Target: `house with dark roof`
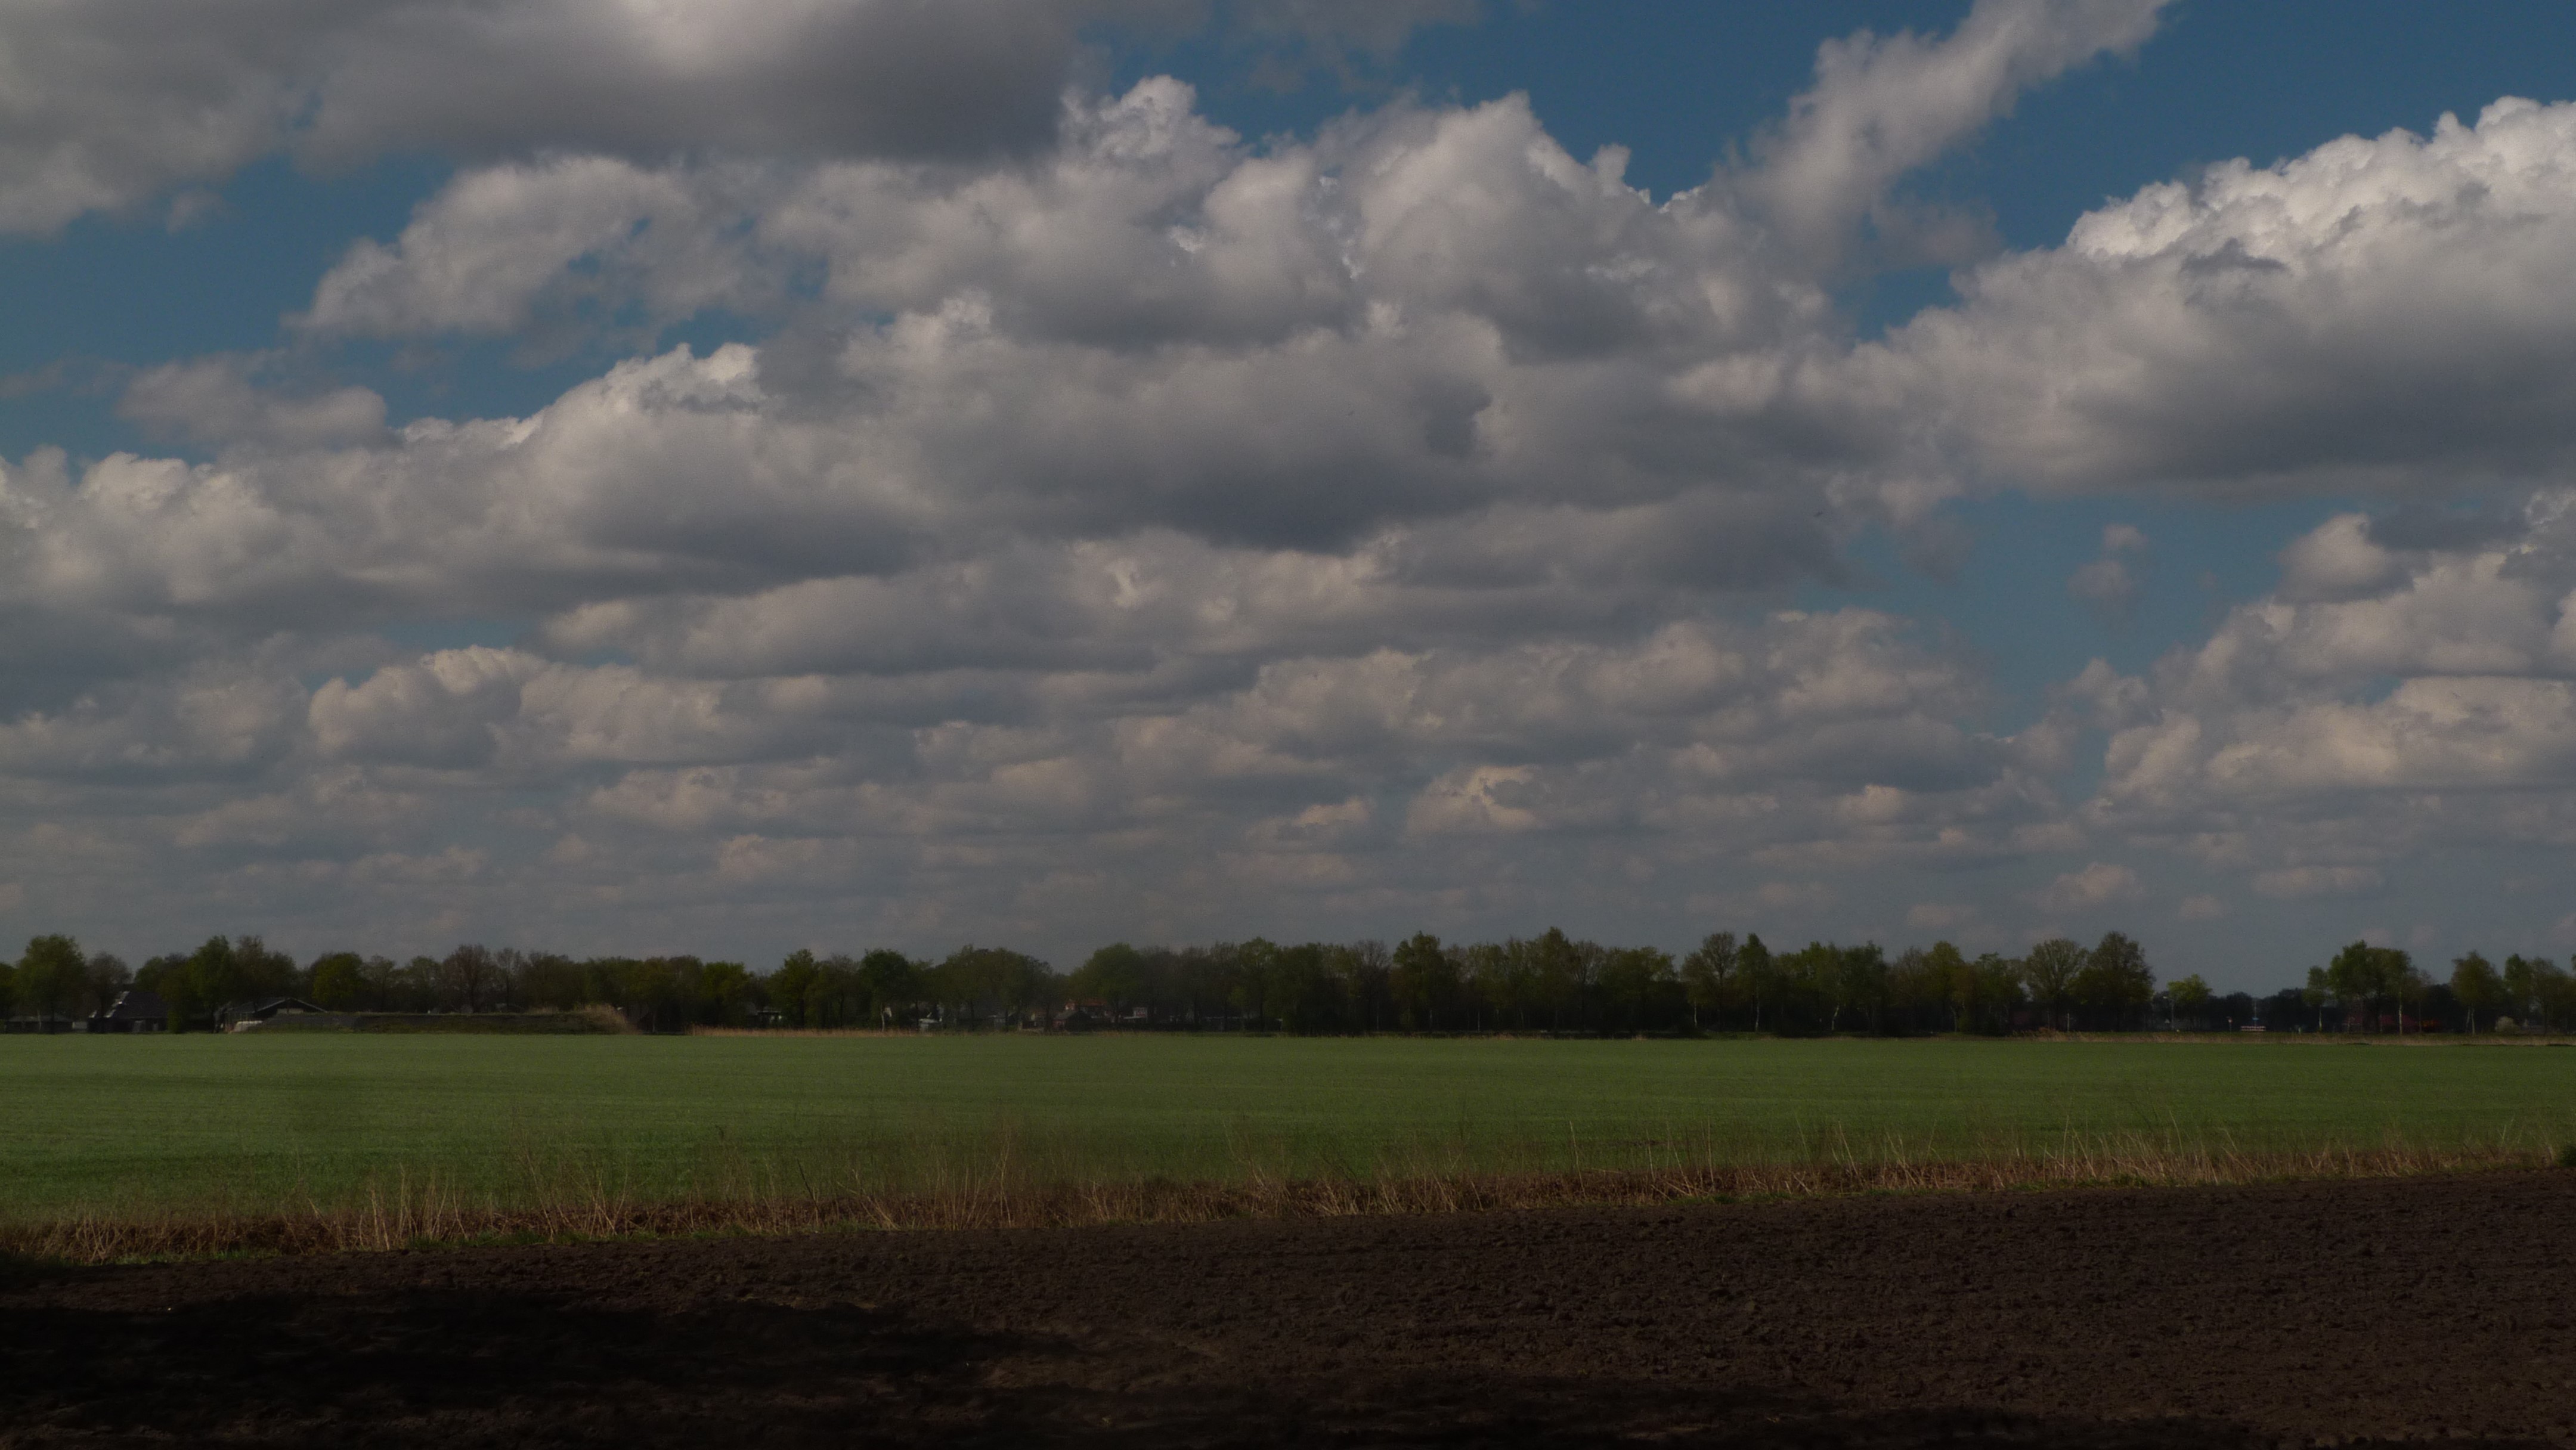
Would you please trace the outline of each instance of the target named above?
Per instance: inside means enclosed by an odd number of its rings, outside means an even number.
[[[228,1003],[217,1015],[218,1027],[223,1030],[238,1031],[249,1029],[283,1016],[330,1015],[328,1009],[305,1000],[289,997],[275,997]]]
[[[168,1031],[169,1011],[157,993],[139,989],[130,989],[120,993],[110,1007],[87,1018],[86,1027],[90,1033],[135,1034]]]

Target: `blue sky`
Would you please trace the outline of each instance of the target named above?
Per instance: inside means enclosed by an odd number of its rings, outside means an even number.
[[[0,705],[0,909],[139,955],[218,929],[399,954],[463,941],[735,956],[1004,939],[1065,959],[1102,941],[1572,931],[1680,947],[1709,929],[2017,950],[2040,933],[2130,930],[2169,973],[2268,988],[2362,933],[2430,954],[2576,949],[2576,919],[2552,893],[2576,836],[2576,564],[2563,553],[2576,323],[2552,282],[2576,251],[2576,13],[2564,6],[2088,0],[1816,5],[1064,0],[1033,7],[843,0],[729,25],[718,6],[370,0],[316,30],[281,0],[229,0],[176,27],[124,2],[0,18],[0,103],[28,120],[0,156],[0,461],[15,534]]]

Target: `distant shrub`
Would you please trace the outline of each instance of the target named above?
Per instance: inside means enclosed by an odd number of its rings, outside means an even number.
[[[587,1008],[578,1011],[519,1014],[473,1014],[369,1015],[358,1018],[355,1031],[390,1034],[563,1035],[615,1034],[635,1030],[611,1008]]]

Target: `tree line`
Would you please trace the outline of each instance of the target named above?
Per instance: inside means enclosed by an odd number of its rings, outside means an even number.
[[[229,1004],[292,996],[335,1011],[409,1013],[573,1010],[605,1005],[651,1031],[702,1025],[811,1029],[1044,1026],[1270,1031],[1306,1034],[1543,1032],[1594,1035],[1747,1032],[1794,1035],[2145,1029],[2375,1031],[2576,1028],[2576,977],[2546,958],[2461,956],[2439,981],[2399,950],[2354,942],[2296,986],[2265,997],[2214,993],[2196,973],[2161,984],[2137,942],[2113,931],[2089,947],[2060,937],[2036,943],[2022,956],[1968,955],[1947,941],[1898,951],[1820,942],[1775,952],[1759,936],[1714,932],[1681,957],[1653,947],[1608,947],[1552,929],[1534,937],[1455,945],[1423,932],[1396,944],[1246,941],[1181,947],[1104,946],[1068,974],[1020,951],[967,945],[934,962],[879,948],[856,957],[799,950],[768,971],[690,956],[584,958],[470,945],[402,962],[340,950],[300,963],[256,937],[211,937],[192,951],[153,957],[137,969],[59,934],[33,938],[16,964],[0,962],[0,1013],[74,1019],[104,1010],[128,987],[158,993],[177,1028],[212,1027]]]
[[[2448,976],[2438,979],[2417,966],[2408,952],[2357,941],[2342,949],[2327,965],[2308,969],[2305,985],[2295,991],[2300,1009],[2312,1014],[2317,1031],[2328,1029],[2329,1012],[2344,1030],[2407,1030],[2410,1024],[2423,1029],[2476,1031],[2526,1027],[2560,1031],[2576,1025],[2576,977],[2547,958],[2508,955],[2500,966],[2474,950],[2453,960]]]

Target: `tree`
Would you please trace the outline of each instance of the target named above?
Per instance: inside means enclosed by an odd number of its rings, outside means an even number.
[[[232,941],[220,935],[211,937],[169,969],[159,990],[170,1013],[170,1026],[174,1031],[190,1025],[211,1024],[220,1008],[244,995],[243,977]]]
[[[486,948],[468,943],[447,954],[447,960],[438,964],[439,995],[445,999],[448,1006],[468,1012],[479,1012],[491,1005],[501,978],[501,965]]]
[[[1128,943],[1120,942],[1098,949],[1068,978],[1067,989],[1074,997],[1104,1000],[1116,1008],[1123,1009],[1142,1001],[1147,987],[1146,961],[1142,953]]]
[[[2463,1008],[2468,1032],[2474,1034],[2478,1029],[2479,1017],[2504,1000],[2505,983],[2492,964],[2479,953],[2473,951],[2454,960],[2449,986]]]
[[[1264,938],[1255,937],[1235,947],[1233,990],[1229,1003],[1244,1016],[1248,1029],[1268,1030],[1271,1016],[1269,990],[1279,949]]]
[[[385,972],[385,998],[400,1011],[419,1013],[439,1010],[444,1003],[440,960],[421,953]],[[642,964],[623,958],[596,959],[591,966],[601,979],[600,996],[622,1007],[636,1006],[635,984]]]
[[[75,939],[64,935],[44,935],[31,939],[15,970],[16,998],[30,1016],[71,1016],[81,1010],[88,990],[87,961]]]
[[[1753,1031],[1762,1031],[1762,1019],[1765,993],[1771,989],[1771,979],[1774,975],[1774,963],[1770,952],[1758,934],[1749,934],[1738,954],[1738,969],[1753,1005]]]
[[[591,990],[588,966],[556,952],[533,952],[519,959],[512,999],[525,1009],[567,1011],[604,1000]],[[383,958],[373,958],[361,968],[361,975],[370,983],[371,1000],[382,1000],[382,989],[373,985],[380,974],[378,963],[391,967]]]
[[[1727,931],[1709,934],[1682,962],[1680,969],[1693,1030],[1700,1029],[1702,1011],[1722,1026],[1722,1010],[1729,1004],[1737,975],[1738,953],[1736,937]]]
[[[2169,985],[2167,993],[2171,1016],[2168,1023],[2178,1028],[2182,1019],[2200,1020],[2212,997],[2211,988],[2198,974],[2192,974],[2176,980]]]
[[[1886,978],[1886,1001],[1896,1029],[1905,1031],[1938,1030],[1949,1021],[1947,985],[1929,953],[1919,947],[1906,947],[1889,966]]]
[[[1589,957],[1598,952],[1586,953],[1587,942],[1579,946],[1560,928],[1552,926],[1538,937],[1524,944],[1535,1003],[1548,1013],[1550,1030],[1563,1031],[1568,1016],[1581,1013],[1586,988],[1592,985]]]
[[[794,1029],[807,1027],[808,996],[820,971],[819,963],[811,949],[801,948],[789,954],[769,976],[767,984],[773,1007],[780,1012],[783,1024]]]
[[[1842,958],[1840,947],[1812,940],[1808,946],[1775,959],[1771,976],[1775,1032],[1813,1032],[1830,1029],[1836,1013]]]
[[[1335,1017],[1331,978],[1326,968],[1327,950],[1322,944],[1307,943],[1279,948],[1271,958],[1266,998],[1268,1011],[1286,1031],[1301,1035],[1311,1035],[1328,1030]]]
[[[2128,1027],[2148,1006],[2154,997],[2155,977],[2138,944],[2117,931],[2106,933],[2088,955],[2074,985],[2075,998],[2089,1011],[2118,1027]]]
[[[235,961],[241,976],[242,996],[253,999],[303,995],[309,991],[307,976],[288,953],[267,947],[260,936],[250,935],[238,939],[235,945]]]
[[[873,977],[864,963],[839,952],[815,964],[802,992],[803,1023],[810,1028],[827,1029],[895,1025],[898,1012],[907,1010],[920,999],[920,974],[916,964],[898,952],[868,953],[879,962]],[[881,1000],[876,994],[879,985],[893,994]]]
[[[365,1005],[368,993],[363,959],[355,952],[339,952],[318,957],[311,965],[311,998],[318,1005],[337,1011],[355,1011]]]
[[[2061,1028],[2071,1028],[2071,1022],[2065,1015],[2072,1000],[2076,981],[2086,964],[2085,950],[2076,942],[2061,937],[2043,941],[2032,947],[2022,964],[2021,973],[2031,995]]]
[[[980,948],[970,945],[957,950],[935,968],[921,974],[923,987],[935,1001],[957,1007],[963,1017],[973,1020],[1017,1018],[1054,996],[1061,983],[1044,963],[1018,952],[999,948]],[[872,953],[862,963],[862,969],[877,957]]]
[[[91,1011],[103,1013],[116,1002],[117,998],[133,984],[134,972],[119,956],[105,952],[94,952],[87,955],[85,971],[86,987],[84,995]]]
[[[2346,1030],[2352,1030],[2354,1006],[2360,1006],[2364,1025],[2375,1027],[2379,1004],[2392,1001],[2400,1007],[2400,1032],[2403,1028],[2403,1011],[2421,979],[2406,952],[2397,949],[2373,947],[2363,941],[2355,941],[2339,952],[2326,969],[2326,981],[2346,1010]]]
[[[2322,1007],[2333,995],[2331,980],[2324,967],[2311,966],[2307,971],[2305,984],[2299,994],[2304,1005],[2314,1012],[2316,1030],[2322,1034]]]
[[[2380,994],[2379,965],[2368,942],[2356,940],[2338,952],[2325,969],[2327,982],[2345,1012],[2344,1031],[2352,1031],[2375,1027],[2375,1006]]]
[[[2420,1016],[2432,986],[2426,974],[2416,967],[2406,953],[2397,952],[2391,979],[2394,994],[2399,1005],[2399,1034],[2405,1034],[2409,1017]]]
[[[1330,949],[1326,960],[1342,1007],[1345,1029],[1372,1033],[1393,1018],[1391,956],[1383,941],[1365,939]]]
[[[1390,989],[1403,1024],[1411,1030],[1438,1030],[1440,1016],[1459,997],[1461,984],[1458,960],[1444,950],[1438,936],[1419,932],[1393,949],[1390,968]]]
[[[694,970],[684,973],[681,986],[694,1024],[709,1026],[743,1026],[748,1022],[750,1010],[767,999],[764,982],[740,962],[719,961],[696,964]]]
[[[1996,953],[1981,954],[1969,967],[1973,988],[1974,1009],[1983,1030],[1999,1034],[2010,1031],[2015,1010],[2024,1001],[2024,990],[2018,965]]]
[[[1966,1031],[1969,1017],[1976,1005],[1975,978],[1967,958],[1953,943],[1938,940],[1925,954],[1924,969],[1948,1018],[1945,1025],[1952,1031]]]
[[[900,952],[879,947],[866,953],[855,963],[854,980],[863,995],[868,1008],[879,1022],[891,1022],[893,1016],[923,1000],[928,990],[925,968]]]
[[[2569,976],[2547,958],[2523,958],[2517,954],[2508,957],[2503,975],[2506,999],[2510,1002],[2514,1015],[2526,1025],[2555,1027],[2569,1016],[2567,999],[2571,995]]]
[[[1514,1030],[1526,1028],[1529,1013],[1537,998],[1536,980],[1527,942],[1516,939],[1500,943],[1482,943],[1469,950],[1469,961],[1478,993],[1491,1008],[1495,1025],[1499,1030],[1507,1019]]]
[[[1669,954],[1650,947],[1612,949],[1604,956],[1600,972],[1599,987],[1607,1015],[1606,1025],[1620,1031],[1641,1030],[1652,1022],[1661,994],[1675,983],[1674,964]]]
[[[1829,1013],[1829,1026],[1839,1030],[1841,1016],[1847,1012],[1855,1018],[1855,1026],[1876,1030],[1883,1022],[1890,970],[1883,949],[1873,942],[1841,949],[1835,966],[1833,1010]]]
[[[2576,977],[2545,959],[2533,959],[2533,977],[2538,1013],[2544,1026],[2561,1030],[2571,1021],[2576,1021]]]

